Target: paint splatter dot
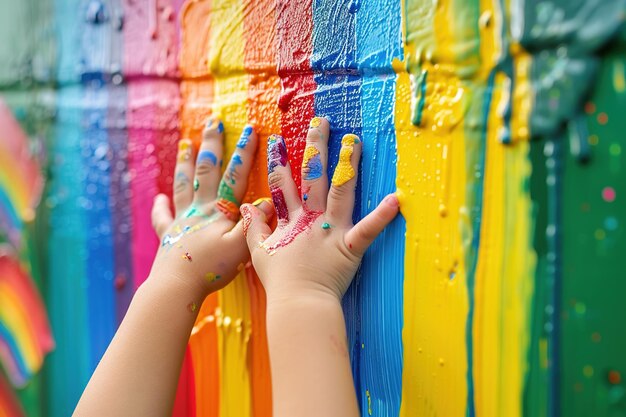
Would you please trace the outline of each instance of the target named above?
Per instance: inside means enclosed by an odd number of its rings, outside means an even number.
[[[577,302],[575,306],[575,309],[576,313],[581,315],[586,313],[586,306],[585,304],[581,302]]]
[[[613,231],[617,229],[619,224],[619,223],[616,217],[610,216],[611,217],[607,217],[604,222],[604,225],[607,230]]]
[[[602,112],[603,113],[599,113],[597,117],[597,120],[599,124],[604,125],[608,123],[608,116],[606,113]]]
[[[597,135],[590,135],[588,138],[588,142],[589,144],[594,146],[598,144],[599,143],[599,139]]]
[[[446,217],[448,213],[446,205],[442,203],[441,205],[440,203],[438,210],[439,208],[439,213],[441,217]]]
[[[605,239],[606,235],[605,231],[602,229],[598,229],[594,232],[594,236],[596,240],[601,240]]]
[[[197,191],[199,188],[200,184],[198,179],[194,179],[194,191]]]
[[[616,193],[614,188],[609,186],[606,186],[602,191],[602,198],[607,202],[612,202],[614,201],[616,197]]]
[[[212,283],[220,279],[221,277],[220,275],[216,275],[215,273],[210,272],[205,275],[205,279],[210,283]]]
[[[309,194],[305,193],[303,195],[303,200],[306,201],[308,200],[308,195]]]
[[[614,370],[612,370],[608,372],[608,380],[610,384],[615,385],[619,384],[621,381],[621,375],[618,371]]]
[[[325,222],[321,225],[321,227],[322,229],[327,230],[331,228],[331,225],[329,223]]]
[[[182,258],[190,262],[192,261],[192,259],[191,255],[187,252],[186,253],[182,255]]]
[[[612,156],[619,156],[621,153],[621,148],[620,144],[616,143],[610,144],[609,151]]]
[[[591,114],[595,113],[596,109],[596,108],[595,104],[591,102],[587,102],[584,106],[584,110],[587,114]]]
[[[124,288],[126,284],[126,278],[123,276],[120,275],[116,277],[114,281],[114,285],[115,289],[119,291],[120,290]]]
[[[188,311],[192,312],[193,314],[197,309],[197,304],[194,302],[190,303],[187,306]]]
[[[583,375],[588,378],[590,378],[593,376],[594,372],[594,370],[592,366],[588,365],[583,368]]]

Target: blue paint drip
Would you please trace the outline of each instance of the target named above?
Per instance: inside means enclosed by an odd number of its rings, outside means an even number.
[[[207,150],[202,150],[198,155],[196,163],[199,164],[203,162],[204,161],[209,160],[213,165],[217,165],[217,159],[216,155],[212,152]]]

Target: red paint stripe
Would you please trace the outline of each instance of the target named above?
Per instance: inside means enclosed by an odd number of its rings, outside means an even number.
[[[313,77],[310,60],[313,47],[312,42],[313,21],[312,16],[312,0],[299,1],[279,0],[277,4],[277,17],[278,72],[281,78],[282,90],[278,104],[283,113],[281,119],[282,134],[287,144],[291,167],[296,184],[300,187],[301,177],[301,166],[308,128],[309,120],[314,117],[314,93],[317,87]]]

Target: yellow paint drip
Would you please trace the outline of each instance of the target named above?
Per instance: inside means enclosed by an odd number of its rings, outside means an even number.
[[[342,146],[340,151],[339,160],[332,179],[332,185],[337,187],[342,185],[354,178],[355,172],[351,162],[351,158],[353,153],[355,143],[358,143],[358,136],[351,134],[346,134],[342,139]]]

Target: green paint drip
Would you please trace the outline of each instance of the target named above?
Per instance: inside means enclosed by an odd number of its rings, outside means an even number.
[[[415,97],[419,100],[415,106],[412,119],[412,123],[416,126],[418,126],[421,124],[424,105],[425,105],[426,89],[427,71],[423,70],[418,81],[418,85],[416,90],[419,98]]]

